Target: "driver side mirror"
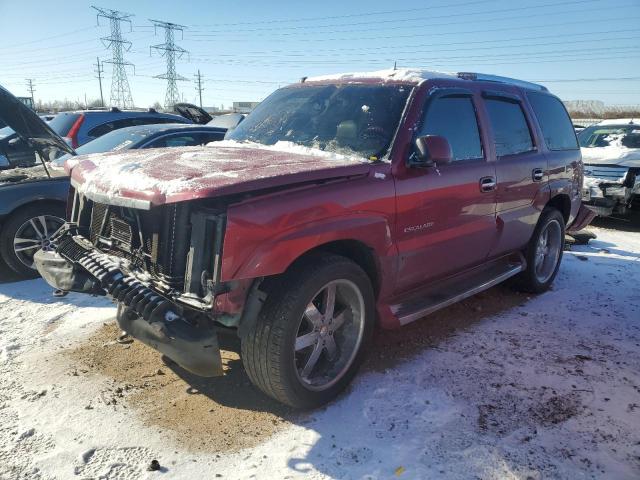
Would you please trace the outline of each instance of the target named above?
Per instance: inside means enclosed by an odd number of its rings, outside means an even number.
[[[450,163],[453,158],[451,147],[448,141],[445,137],[436,135],[421,136],[415,139],[414,152],[411,157],[410,166],[425,167],[437,165],[444,165]]]
[[[1,154],[0,155],[0,169],[3,169],[11,166],[11,165],[8,159],[5,155]]]

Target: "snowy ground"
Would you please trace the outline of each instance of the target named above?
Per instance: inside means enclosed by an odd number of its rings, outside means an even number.
[[[214,478],[525,478],[640,478],[640,234],[597,228],[598,240],[567,252],[553,291],[531,299],[500,286],[398,331],[377,336],[374,351],[351,389],[327,408],[302,415],[281,408],[252,389],[233,353],[227,354],[230,376],[206,383],[162,362],[158,355],[142,345],[114,343],[113,308],[106,300],[77,295],[55,300],[42,280],[0,284],[0,478],[103,478],[107,479]],[[153,458],[163,466],[157,473],[145,470]]]

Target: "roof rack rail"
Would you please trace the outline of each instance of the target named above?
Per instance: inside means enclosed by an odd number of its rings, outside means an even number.
[[[461,79],[470,80],[474,80],[494,82],[511,84],[525,88],[544,91],[548,91],[547,87],[542,85],[508,77],[486,74],[470,72],[460,72],[456,75]]]

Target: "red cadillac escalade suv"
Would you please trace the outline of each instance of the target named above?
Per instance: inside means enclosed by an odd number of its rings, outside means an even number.
[[[36,253],[37,270],[56,288],[111,296],[117,304],[120,328],[200,376],[223,374],[217,335],[232,332],[240,337],[242,361],[253,383],[271,397],[295,407],[313,407],[331,400],[350,382],[360,364],[375,327],[396,328],[512,277],[517,286],[532,292],[544,292],[553,281],[561,262],[566,226],[578,229],[588,215],[579,213],[583,171],[579,147],[569,118],[560,100],[539,85],[501,77],[469,73],[451,74],[409,69],[309,78],[273,92],[224,141],[204,147],[102,154],[68,163],[72,181],[67,224],[55,238],[56,250]]]

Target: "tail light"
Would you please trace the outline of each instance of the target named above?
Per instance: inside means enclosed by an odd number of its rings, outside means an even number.
[[[74,123],[71,127],[65,139],[73,148],[77,148],[79,146],[78,139],[78,133],[81,126],[84,120],[84,115],[80,114]]]

